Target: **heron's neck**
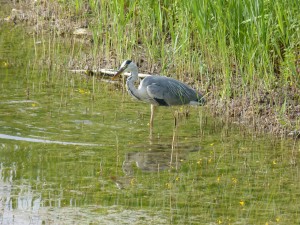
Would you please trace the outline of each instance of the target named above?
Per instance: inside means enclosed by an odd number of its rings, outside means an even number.
[[[131,73],[131,74],[127,79],[127,80],[126,84],[128,89],[136,89],[135,84],[135,83],[138,79],[138,70],[139,69],[135,68],[130,71]]]
[[[133,77],[131,79],[133,83],[138,80],[138,68],[137,67],[132,69],[131,70],[131,76],[129,77]]]
[[[140,100],[140,94],[138,90],[135,86],[134,83],[135,85],[135,83],[138,79],[138,73],[137,68],[134,72],[132,69],[131,74],[127,79],[126,84],[126,86],[128,91],[131,95],[139,100]]]

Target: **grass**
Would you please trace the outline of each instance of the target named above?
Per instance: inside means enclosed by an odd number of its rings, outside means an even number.
[[[118,67],[122,60],[129,58],[139,63],[142,70],[160,73],[193,83],[208,94],[208,98],[217,106],[220,102],[228,106],[234,101],[242,101],[239,114],[247,110],[252,117],[260,116],[256,111],[251,109],[263,104],[265,109],[270,108],[271,113],[285,124],[289,124],[290,115],[296,112],[292,108],[300,103],[300,78],[299,74],[300,46],[300,13],[298,1],[293,0],[265,1],[261,0],[251,1],[242,0],[230,2],[216,0],[212,1],[207,0],[177,1],[164,0],[158,1],[88,1],[79,0],[72,2],[65,1],[63,5],[80,20],[84,18],[90,20],[89,27],[93,33],[93,57],[98,60],[114,59],[111,66]],[[299,128],[299,119],[294,119],[289,129]],[[233,113],[231,107],[225,107],[228,115]],[[223,114],[223,107],[216,110]]]

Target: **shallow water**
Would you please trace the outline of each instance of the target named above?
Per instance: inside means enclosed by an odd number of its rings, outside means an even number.
[[[43,68],[38,61],[30,37],[24,37],[21,27],[5,33],[2,28],[0,49],[0,224],[7,224],[257,224],[299,224],[300,202],[299,143],[292,140],[281,140],[267,136],[260,136],[249,133],[242,128],[211,117],[205,107],[200,108],[190,107],[168,108],[161,107],[156,111],[153,139],[149,138],[149,123],[150,106],[133,100],[112,84],[102,83],[93,78],[86,78],[81,75]],[[176,109],[181,115],[178,126],[175,130],[173,114]]]

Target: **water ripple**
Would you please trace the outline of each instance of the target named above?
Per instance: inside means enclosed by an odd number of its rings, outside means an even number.
[[[32,138],[16,136],[3,134],[0,134],[0,139],[4,139],[20,141],[32,142],[39,143],[53,144],[70,145],[88,146],[101,146],[98,144],[87,143],[69,142],[60,141],[48,140],[36,138]]]

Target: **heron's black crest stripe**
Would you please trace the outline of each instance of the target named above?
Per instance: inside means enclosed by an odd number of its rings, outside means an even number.
[[[129,65],[132,61],[131,60],[127,60],[126,63],[126,65]]]
[[[161,106],[168,106],[168,104],[163,100],[165,99],[154,98],[155,101]]]

